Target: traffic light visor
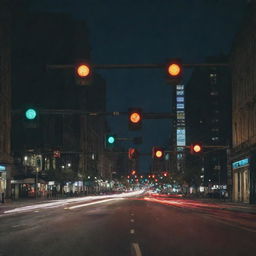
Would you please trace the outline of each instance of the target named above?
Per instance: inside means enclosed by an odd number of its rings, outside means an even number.
[[[84,78],[89,76],[90,72],[90,67],[88,65],[82,64],[83,65],[79,65],[77,68],[77,75],[80,77]]]
[[[168,67],[168,74],[171,76],[175,77],[179,76],[181,72],[181,68],[179,64],[175,63],[171,63]]]
[[[132,123],[136,123],[140,122],[141,118],[141,115],[139,114],[140,113],[134,112],[130,114],[130,120]]]

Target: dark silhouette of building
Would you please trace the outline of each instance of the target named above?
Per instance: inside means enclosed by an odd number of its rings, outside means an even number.
[[[229,71],[227,67],[216,66],[214,67],[199,67],[194,70],[186,86],[186,121],[187,145],[197,142],[202,143],[203,147],[203,153],[198,156],[187,154],[187,162],[185,172],[190,173],[190,177],[186,177],[193,183],[197,185],[204,185],[210,189],[214,188],[218,190],[231,185],[230,174],[227,169],[227,148],[219,148],[216,146],[229,146],[231,141],[231,81]],[[228,58],[224,56],[206,58],[206,62],[211,63],[224,63],[228,62]],[[209,148],[203,146],[212,146],[214,148]],[[189,171],[193,169],[193,173]]]

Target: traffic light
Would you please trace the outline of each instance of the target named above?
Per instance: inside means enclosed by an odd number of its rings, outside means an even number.
[[[91,82],[92,76],[92,72],[91,67],[88,63],[84,62],[83,63],[79,63],[79,64],[75,66],[75,73],[76,81],[77,85],[89,85]]]
[[[31,108],[27,109],[26,108],[25,115],[26,119],[30,120],[34,120],[37,116],[37,111],[35,109]]]
[[[24,109],[24,116],[23,120],[24,122],[24,126],[27,128],[37,128],[38,126],[38,121],[39,117],[38,116],[38,112],[36,108],[32,107],[27,107],[29,108]]]
[[[116,141],[116,136],[112,134],[109,134],[105,136],[105,146],[106,148],[110,148],[113,147]]]
[[[163,148],[159,147],[153,147],[152,150],[152,158],[155,159],[163,159],[164,157],[164,152]]]
[[[131,175],[136,175],[136,170],[132,170],[131,173]]]
[[[129,129],[132,130],[137,130],[141,129],[142,125],[142,110],[139,108],[132,108],[130,109],[129,109],[128,113],[128,117]]]
[[[177,60],[172,60],[168,63],[167,67],[168,83],[173,84],[171,85],[176,85],[180,83],[182,79],[183,72],[183,68],[181,63],[180,60],[175,59]]]
[[[60,158],[61,156],[61,154],[59,150],[54,150],[53,153],[53,157],[56,158]]]
[[[129,159],[133,160],[131,159],[136,159],[138,156],[138,151],[134,148],[130,148],[129,147],[128,154]]]
[[[191,143],[190,149],[190,153],[196,155],[202,153],[202,148],[203,150],[202,145],[201,143],[193,143],[192,145]]]

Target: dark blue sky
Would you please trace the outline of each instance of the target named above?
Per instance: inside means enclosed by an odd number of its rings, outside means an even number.
[[[114,0],[33,0],[35,8],[42,10],[68,12],[76,18],[86,20],[88,25],[92,50],[92,62],[99,64],[151,63],[164,63],[168,58],[180,57],[184,63],[203,61],[206,56],[218,55],[222,53],[228,54],[235,34],[239,27],[246,8],[247,0]],[[146,112],[171,112],[171,98],[172,88],[164,81],[164,70],[109,70],[99,71],[107,81],[107,110],[112,111],[126,111],[130,107],[140,107]],[[153,145],[166,145],[171,131],[170,120],[144,120],[141,133],[128,132],[127,117],[109,118],[111,129],[120,137],[130,137],[143,134],[144,144],[139,148],[145,152],[150,152]],[[150,157],[143,157],[141,164],[141,172],[147,172],[150,162]],[[188,78],[190,71],[185,71],[185,83]],[[127,142],[124,147],[130,147]]]

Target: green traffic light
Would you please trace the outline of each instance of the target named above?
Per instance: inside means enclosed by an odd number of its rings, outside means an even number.
[[[27,109],[25,113],[26,118],[30,120],[32,120],[36,118],[37,114],[36,110],[34,109]]]
[[[108,137],[108,142],[109,144],[113,144],[115,142],[115,138],[113,136],[109,136],[111,137]]]

